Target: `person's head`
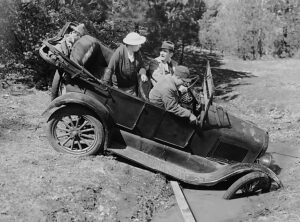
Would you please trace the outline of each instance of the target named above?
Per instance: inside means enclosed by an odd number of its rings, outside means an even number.
[[[162,45],[160,49],[160,56],[163,61],[168,62],[170,61],[174,53],[174,47],[175,49],[174,43],[173,43],[170,41],[164,41],[162,44]]]
[[[87,34],[87,32],[86,28],[84,24],[80,24],[76,26],[71,26],[72,30],[70,34],[68,36],[69,40],[73,42],[77,41],[81,36],[82,38],[82,36]]]
[[[123,41],[126,45],[131,51],[136,52],[141,48],[141,44],[143,44],[146,40],[147,39],[143,36],[142,36],[135,32],[130,32],[130,33],[126,35],[126,36],[123,40]]]
[[[178,87],[185,84],[186,83],[192,82],[191,81],[189,69],[185,66],[183,66],[179,65],[181,66],[176,66],[175,69],[173,76],[172,76],[174,80],[177,87]]]
[[[82,36],[87,34],[87,30],[84,24],[82,23],[80,24],[72,27],[73,31],[71,31],[81,37]]]

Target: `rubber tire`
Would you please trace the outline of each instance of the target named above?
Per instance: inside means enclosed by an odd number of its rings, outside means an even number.
[[[84,156],[93,155],[98,153],[102,153],[105,148],[106,143],[107,145],[108,131],[106,125],[106,123],[101,120],[92,112],[86,108],[79,106],[74,105],[70,105],[64,107],[57,110],[51,115],[47,124],[47,137],[49,141],[52,146],[56,151],[70,154],[78,156]],[[59,145],[58,141],[56,137],[55,131],[58,121],[63,118],[70,115],[74,115],[81,116],[88,121],[94,126],[96,139],[91,146],[86,150],[82,151],[68,150]]]
[[[271,182],[269,176],[262,172],[252,172],[243,176],[234,182],[227,190],[223,196],[223,198],[228,200],[232,199],[236,196],[236,192],[242,188],[246,185],[254,182],[258,180],[259,180],[260,185],[262,185],[261,190],[263,191],[261,192],[266,192],[270,190]]]

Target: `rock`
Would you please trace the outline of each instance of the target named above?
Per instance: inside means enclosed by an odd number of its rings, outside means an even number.
[[[10,95],[9,94],[5,94],[2,96],[4,99],[8,99]]]

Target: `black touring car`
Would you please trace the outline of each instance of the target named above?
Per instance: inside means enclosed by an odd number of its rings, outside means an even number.
[[[140,85],[140,97],[135,97],[127,94],[120,90],[104,84],[93,74],[87,70],[84,66],[72,61],[53,46],[49,40],[44,42],[40,50],[40,54],[44,59],[63,71],[63,75],[56,85],[56,90],[62,86],[65,92],[52,101],[45,112],[49,114],[47,131],[49,140],[54,149],[60,152],[81,156],[108,152],[126,158],[152,170],[157,171],[188,184],[203,186],[212,186],[228,180],[231,184],[224,195],[224,199],[231,199],[240,194],[250,194],[269,191],[271,187],[280,188],[282,184],[273,171],[269,168],[272,163],[272,156],[266,152],[268,147],[268,133],[251,122],[242,120],[232,115],[213,102],[214,88],[209,65],[203,81],[201,94],[195,87],[190,87],[190,94],[192,95],[191,108],[194,114],[198,116],[199,125],[192,125],[186,120],[150,103],[147,98],[147,94]],[[104,47],[99,40],[99,47],[95,54],[100,59],[105,57],[100,50]],[[102,61],[102,69],[107,65],[107,61]],[[49,57],[49,52],[55,55],[55,59]]]

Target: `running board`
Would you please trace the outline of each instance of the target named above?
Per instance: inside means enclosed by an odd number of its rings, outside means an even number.
[[[277,180],[271,176],[267,168],[257,164],[240,163],[225,165],[223,167],[216,169],[216,171],[208,173],[196,172],[175,164],[153,156],[133,148],[129,146],[119,146],[121,147],[107,148],[107,150],[117,155],[139,164],[143,166],[156,172],[160,172],[185,183],[196,185],[208,186],[212,186],[235,175],[242,173],[245,173],[253,171],[260,171],[264,172],[269,175],[273,179]]]
[[[154,171],[163,173],[184,182],[197,185],[203,183],[205,180],[205,178],[199,178],[198,173],[193,172],[187,169],[166,161],[150,155],[138,150],[128,146],[124,149],[108,148],[107,150],[113,153],[137,163],[142,165]]]

